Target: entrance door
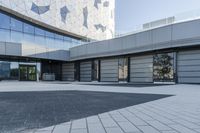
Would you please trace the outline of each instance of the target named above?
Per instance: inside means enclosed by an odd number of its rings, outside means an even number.
[[[126,82],[128,78],[128,58],[119,58],[118,66],[119,64],[118,69],[118,77],[119,81],[125,81]]]
[[[37,77],[36,79],[36,66],[34,65],[19,65],[20,77],[19,75],[20,81],[36,81]]]
[[[99,81],[99,60],[94,60],[92,63],[92,80],[95,81]]]

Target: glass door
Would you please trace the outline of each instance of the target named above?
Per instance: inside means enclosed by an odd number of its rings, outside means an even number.
[[[92,80],[95,81],[99,81],[99,60],[94,60],[92,63]]]
[[[20,74],[19,79],[20,77],[20,81],[36,81],[37,77],[36,79],[36,66],[34,65],[19,65],[19,69],[20,73],[19,71]]]
[[[118,77],[119,81],[125,81],[126,82],[128,78],[128,58],[119,58],[118,65]]]

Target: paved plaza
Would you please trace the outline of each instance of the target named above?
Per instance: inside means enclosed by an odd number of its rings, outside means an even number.
[[[129,97],[128,100],[130,104],[122,106],[118,106],[117,108],[111,108],[111,110],[103,110],[104,113],[98,112],[94,112],[98,114],[88,114],[90,115],[81,118],[70,120],[57,124],[38,129],[38,128],[28,130],[24,129],[18,129],[18,133],[86,133],[200,133],[200,85],[174,85],[152,86],[139,86],[129,85],[128,87],[124,86],[98,85],[86,85],[89,83],[67,83],[53,82],[55,83],[42,82],[38,83],[34,82],[1,82],[0,90],[1,94],[6,92],[15,93],[25,93],[32,92],[33,94],[42,93],[57,92],[70,92],[68,93],[76,92],[87,93],[92,95],[92,93],[107,94],[112,94],[116,95],[109,98],[112,99],[116,96],[119,97]],[[135,100],[131,101],[131,97],[136,98],[139,94],[143,99],[147,98],[144,96],[165,96],[158,98],[147,100],[150,102],[141,102],[138,104],[134,104]],[[119,98],[114,105],[121,104],[122,100]],[[100,107],[106,103],[101,102],[103,103],[99,104]],[[102,98],[109,102],[112,102],[107,99]]]

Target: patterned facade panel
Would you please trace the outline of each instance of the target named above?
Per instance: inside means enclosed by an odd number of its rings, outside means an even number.
[[[79,0],[43,0],[45,1],[39,0],[14,0],[10,1],[6,0],[0,0],[0,5],[20,13],[21,14],[32,18],[38,21],[40,21],[53,26],[57,28],[63,29],[69,32],[73,33],[93,39],[98,40],[108,39],[113,37],[115,32],[114,29],[115,26],[114,21],[114,16],[115,0],[83,0],[85,1]]]

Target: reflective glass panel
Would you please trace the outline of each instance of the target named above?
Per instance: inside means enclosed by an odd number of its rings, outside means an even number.
[[[55,42],[54,38],[46,37],[46,43],[48,48],[54,48],[55,46],[54,42],[55,44]]]
[[[98,81],[99,79],[99,62],[100,61],[97,60],[93,61],[93,67],[92,65],[93,70],[92,71],[92,75],[93,81]]]
[[[20,21],[13,18],[11,18],[11,30],[19,31],[23,31],[23,23]]]
[[[45,33],[46,37],[49,37],[54,38],[55,36],[55,34],[51,32],[47,31]]]
[[[8,79],[10,78],[10,74],[11,66],[10,62],[4,61],[0,61],[0,78],[1,80]]]
[[[174,81],[174,54],[172,53],[165,53],[161,54],[156,54],[154,57],[154,63],[153,61],[154,69],[154,81],[157,82],[167,82]]]
[[[10,76],[10,79],[14,80],[18,80],[19,78],[19,63],[17,62],[11,62]]]
[[[41,45],[45,46],[46,44],[45,37],[41,36],[35,36],[35,42],[37,45]]]
[[[4,29],[0,29],[0,41],[5,42],[10,42],[10,30]]]
[[[34,44],[35,38],[36,37],[32,34],[28,34],[24,33],[24,39],[22,40],[26,43],[25,44],[29,43],[27,44]]]
[[[119,78],[118,76],[119,80],[120,81],[127,81],[128,75],[128,58],[119,58],[118,67],[118,72],[119,76],[118,74]]]
[[[23,39],[23,33],[22,32],[12,31],[11,32],[11,41],[17,43],[21,43]]]
[[[45,31],[44,30],[39,28],[35,28],[35,34],[37,35],[44,36],[45,35]]]
[[[27,33],[34,34],[34,27],[31,25],[24,23],[24,32]]]
[[[64,38],[62,35],[55,34],[55,38],[61,40],[65,39]]]
[[[0,28],[9,29],[10,29],[10,17],[4,14],[0,13],[0,20],[1,20],[0,24]]]

